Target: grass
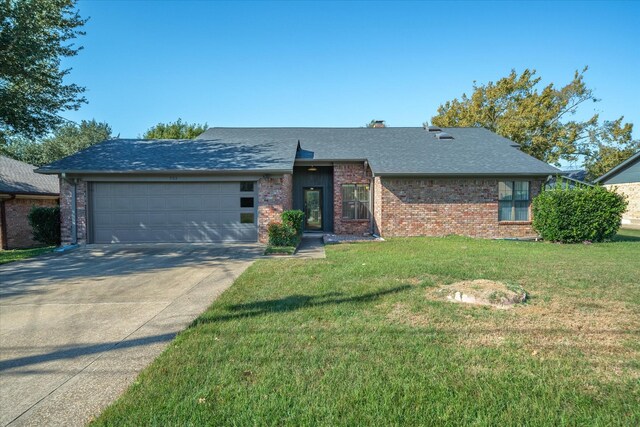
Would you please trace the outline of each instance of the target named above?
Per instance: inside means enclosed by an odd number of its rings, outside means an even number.
[[[50,246],[48,247],[43,247],[26,249],[4,250],[0,251],[0,264],[2,264],[20,260],[37,256],[46,253],[51,252],[54,248],[54,246]]]
[[[614,239],[616,241],[635,241],[640,242],[640,230],[636,229],[620,229],[618,233]]]
[[[640,239],[589,245],[480,240],[452,237],[396,239],[381,242],[328,246],[326,260],[260,260],[253,265],[137,379],[128,391],[96,420],[97,425],[587,425],[640,425]],[[524,287],[531,297],[526,304],[507,310],[448,303],[445,297],[450,283],[483,278]]]
[[[264,253],[266,255],[293,255],[295,252],[297,248],[296,246],[267,246]]]

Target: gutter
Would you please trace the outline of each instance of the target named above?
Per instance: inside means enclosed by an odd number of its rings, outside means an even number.
[[[293,168],[287,169],[251,169],[241,170],[237,169],[229,170],[221,169],[223,170],[127,170],[123,171],[107,170],[73,170],[51,169],[39,169],[34,170],[36,173],[45,174],[62,174],[87,175],[91,174],[98,175],[103,174],[126,175],[215,175],[239,175],[254,174],[258,175],[271,174],[289,174],[293,173]]]
[[[376,173],[372,176],[383,177],[422,177],[427,178],[431,177],[436,178],[462,178],[485,177],[546,177],[554,174],[549,172],[544,173]],[[562,172],[557,174],[562,175]]]

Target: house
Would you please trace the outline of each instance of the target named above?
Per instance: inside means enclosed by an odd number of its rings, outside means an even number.
[[[35,166],[6,157],[0,155],[0,240],[2,249],[13,249],[33,247],[39,245],[38,241],[33,240],[32,229],[28,221],[28,214],[33,206],[57,206],[59,197],[59,180],[55,177],[42,175],[34,172]]]
[[[605,187],[627,196],[629,204],[622,218],[622,227],[628,226],[640,228],[640,151],[639,151],[623,162],[595,180],[596,183],[600,183]]]
[[[586,170],[568,170],[562,172],[562,175],[556,175],[551,177],[545,184],[545,188],[550,189],[554,188],[558,185],[565,189],[570,189],[584,187],[590,187],[594,186],[586,181]]]
[[[108,140],[42,168],[37,172],[60,175],[62,235],[63,243],[267,241],[267,225],[278,220],[283,209],[300,209],[305,211],[305,231],[357,235],[373,233],[386,237],[454,234],[490,238],[524,238],[537,236],[531,226],[531,201],[540,191],[545,180],[560,171],[520,151],[517,144],[482,128],[379,128],[210,128],[195,140],[156,140],[122,139]]]

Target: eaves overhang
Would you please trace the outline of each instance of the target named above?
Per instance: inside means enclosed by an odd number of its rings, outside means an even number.
[[[245,175],[249,174],[253,175],[280,174],[292,173],[293,169],[219,169],[197,170],[187,170],[181,169],[173,170],[74,170],[52,169],[36,169],[35,172],[42,174],[58,174],[81,175],[98,175],[102,174],[123,175],[213,175]]]

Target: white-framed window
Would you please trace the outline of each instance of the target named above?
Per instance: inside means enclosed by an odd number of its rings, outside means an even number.
[[[499,221],[529,221],[529,215],[531,199],[530,192],[530,186],[528,181],[501,181],[499,184],[499,212],[498,217]]]
[[[367,184],[342,184],[342,218],[354,220],[370,218],[370,186]]]

